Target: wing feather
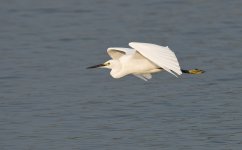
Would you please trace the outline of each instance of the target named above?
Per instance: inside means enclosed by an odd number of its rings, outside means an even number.
[[[165,47],[153,44],[148,43],[144,43],[132,42],[128,44],[137,51],[142,55],[154,63],[170,73],[176,76],[182,74],[181,69],[179,65],[179,63],[174,52],[172,51],[167,47]]]
[[[152,75],[150,74],[132,74],[135,76],[145,81],[147,81],[152,78]]]
[[[121,56],[125,55],[134,54],[136,50],[129,48],[115,47],[110,47],[112,48],[108,48],[107,51],[108,54],[111,58],[115,59],[119,59]]]

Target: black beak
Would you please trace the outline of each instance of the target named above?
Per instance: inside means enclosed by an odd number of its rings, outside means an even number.
[[[105,66],[105,64],[99,64],[97,65],[92,66],[85,68],[88,69],[97,68]]]

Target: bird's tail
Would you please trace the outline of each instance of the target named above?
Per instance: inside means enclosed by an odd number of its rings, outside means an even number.
[[[201,74],[205,72],[204,70],[197,69],[185,70],[181,69],[182,73],[193,74]]]

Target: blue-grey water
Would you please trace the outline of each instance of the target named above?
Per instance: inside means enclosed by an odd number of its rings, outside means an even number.
[[[0,5],[0,150],[7,150],[162,150],[242,150],[242,19],[242,0],[196,0],[121,0],[23,0],[1,0]],[[87,66],[98,64],[110,59],[106,53],[106,48],[116,46],[127,47],[130,41],[148,42],[170,47],[176,54],[183,68],[197,68],[205,70],[205,74],[194,76],[184,74],[179,79],[165,72],[154,75],[152,80],[145,82],[137,78],[129,76],[117,80],[110,77],[108,70],[85,70]]]

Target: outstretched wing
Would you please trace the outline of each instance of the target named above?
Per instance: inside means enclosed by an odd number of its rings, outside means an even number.
[[[108,55],[112,58],[114,59],[118,59],[122,56],[124,55],[128,55],[131,54],[131,55],[135,53],[135,50],[130,48],[126,48],[116,47],[110,47],[112,48],[108,48],[107,51]]]
[[[153,44],[147,43],[130,42],[129,45],[130,46],[140,53],[142,55],[148,59],[152,62],[159,66],[170,73],[176,76],[182,74],[181,69],[179,65],[178,61],[174,52],[173,52],[167,47],[165,47]]]

